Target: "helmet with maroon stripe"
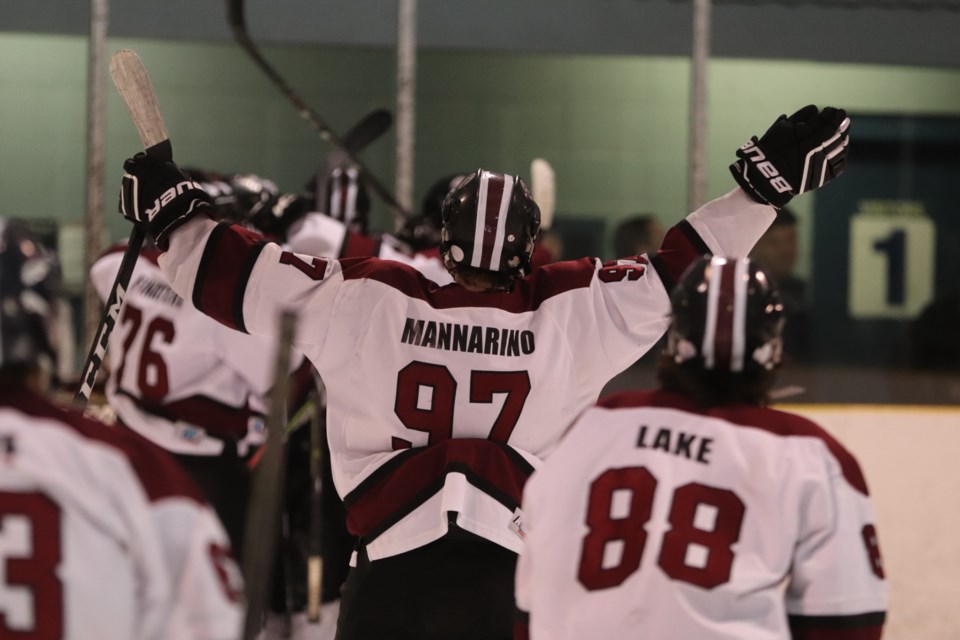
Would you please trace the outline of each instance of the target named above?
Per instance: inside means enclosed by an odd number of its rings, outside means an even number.
[[[530,272],[535,240],[540,228],[540,210],[520,177],[479,169],[450,191],[444,201],[442,209],[442,228],[440,252],[446,266],[451,272],[464,267],[502,274],[511,279],[522,277]]]
[[[353,166],[342,166],[335,168],[327,175],[325,189],[326,199],[325,212],[331,217],[344,223],[350,230],[358,233],[367,234],[369,230],[369,213],[371,206],[371,202],[365,179],[361,171]]]
[[[781,363],[784,314],[780,295],[768,274],[756,263],[747,258],[724,258],[707,256],[697,259],[686,271],[671,294],[672,319],[661,363],[661,383],[665,376],[676,388],[678,380],[694,381],[698,395],[713,398],[708,404],[735,400],[762,404],[773,382],[773,373]],[[689,384],[680,384],[681,389],[690,392]]]
[[[43,365],[52,372],[55,368],[55,322],[61,282],[61,272],[58,259],[54,253],[43,246],[20,224],[0,218],[0,369],[27,368]]]

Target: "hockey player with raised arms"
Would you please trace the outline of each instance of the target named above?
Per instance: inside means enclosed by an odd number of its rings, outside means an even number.
[[[338,638],[507,638],[512,635],[514,567],[523,542],[513,522],[525,481],[575,417],[596,400],[604,384],[648,350],[668,328],[669,288],[692,261],[702,254],[745,255],[790,197],[825,184],[844,171],[849,121],[842,109],[808,107],[780,119],[730,167],[740,187],[705,205],[670,229],[657,255],[629,257],[605,264],[588,258],[529,269],[539,224],[539,211],[522,181],[512,175],[480,170],[451,191],[444,202],[441,254],[455,282],[440,288],[406,265],[374,258],[338,259],[294,254],[250,231],[207,219],[208,196],[184,177],[174,164],[139,154],[125,163],[120,212],[152,235],[164,253],[158,261],[175,291],[221,322],[249,333],[274,334],[281,308],[296,307],[303,317],[295,344],[315,365],[328,389],[328,438],[335,482],[346,504],[350,530],[360,538],[356,562],[345,586],[338,627]]]
[[[702,258],[692,265],[672,294],[672,325],[659,363],[659,390],[620,392],[583,413],[527,485],[522,499],[526,541],[516,569],[517,640],[602,638],[608,640],[643,637],[661,640],[879,640],[885,618],[887,591],[867,485],[856,459],[821,427],[799,416],[765,407],[781,359],[784,312],[779,295],[766,272],[748,259]]]
[[[56,260],[19,227],[0,218],[0,498],[0,638],[61,638],[65,640],[236,640],[242,621],[242,582],[223,528],[193,483],[165,452],[136,434],[92,421],[78,412],[61,410],[46,398],[46,375],[55,351],[50,338],[60,273]]]

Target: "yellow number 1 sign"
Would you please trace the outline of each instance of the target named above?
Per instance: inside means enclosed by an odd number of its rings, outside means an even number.
[[[909,319],[915,317],[932,300],[934,288],[935,224],[925,213],[920,203],[900,201],[869,201],[860,203],[860,211],[851,218],[848,304],[851,317],[859,319]]]

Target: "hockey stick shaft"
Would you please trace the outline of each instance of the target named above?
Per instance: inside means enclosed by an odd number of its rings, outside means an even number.
[[[347,149],[340,137],[336,135],[315,111],[311,109],[269,62],[262,55],[250,37],[245,22],[243,8],[243,0],[228,0],[228,16],[235,39],[257,65],[294,105],[300,115],[322,139],[345,151],[348,159],[363,173],[370,187],[393,211],[395,215],[402,219],[411,218],[411,213],[397,201],[393,193],[383,185],[375,175]]]
[[[113,83],[129,112],[147,153],[172,160],[172,152],[167,131],[157,103],[153,88],[140,59],[135,52],[125,49],[115,52],[111,57],[109,70]],[[74,406],[84,409],[90,397],[113,330],[119,318],[125,296],[144,238],[144,231],[136,225],[132,231],[116,277],[106,302],[94,340],[88,352],[81,376],[81,385],[74,398]]]
[[[321,614],[322,584],[323,577],[322,532],[323,448],[324,444],[323,439],[324,431],[323,427],[324,409],[317,392],[314,401],[314,410],[311,416],[310,429],[310,466],[311,484],[310,523],[308,547],[307,584],[307,618],[310,623],[320,622]]]
[[[296,314],[291,311],[284,311],[280,316],[278,344],[267,424],[267,438],[264,444],[265,453],[255,473],[244,533],[243,574],[247,590],[247,607],[242,638],[248,640],[256,639],[262,625],[262,615],[272,574],[278,522],[280,522],[280,507],[284,478],[283,472],[285,449],[284,431],[286,406],[290,388],[290,354],[296,327]]]
[[[347,131],[341,138],[347,151],[335,146],[326,156],[315,174],[315,206],[318,211],[325,211],[329,201],[329,176],[333,169],[340,166],[346,162],[348,158],[347,150],[351,155],[357,153],[381,136],[389,129],[393,120],[392,114],[387,109],[376,109],[368,114]]]
[[[556,194],[555,177],[554,171],[549,162],[541,158],[535,158],[531,163],[531,186],[532,195],[541,212],[541,229],[547,230],[552,227],[555,211]]]

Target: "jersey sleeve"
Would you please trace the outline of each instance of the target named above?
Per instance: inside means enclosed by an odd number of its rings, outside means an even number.
[[[154,516],[162,533],[169,570],[172,575],[174,587],[173,609],[170,620],[170,637],[188,640],[232,640],[239,637],[243,616],[242,598],[243,590],[241,573],[231,553],[228,539],[212,509],[205,504],[182,501],[163,501],[156,506]]]
[[[319,212],[314,212],[307,214],[293,224],[288,232],[286,244],[287,248],[295,253],[299,253],[316,256],[327,256],[336,257],[340,256],[348,235],[347,228],[342,222]]]
[[[757,204],[739,188],[708,203],[668,230],[661,247],[654,255],[633,256],[594,265],[595,273],[586,294],[580,293],[570,297],[565,307],[560,302],[556,316],[567,335],[596,335],[597,341],[584,341],[577,361],[583,363],[582,374],[588,377],[611,376],[623,370],[652,348],[665,332],[669,324],[670,307],[669,292],[690,264],[704,254],[727,256],[746,255],[776,216],[773,207]],[[556,269],[556,264],[542,268],[548,271]]]
[[[171,235],[168,251],[161,256],[159,263],[174,290],[201,311],[229,327],[246,333],[273,336],[277,334],[280,309],[292,309],[311,319],[311,323],[300,323],[295,342],[322,348],[343,279],[340,263],[335,260],[293,253],[251,231],[235,225],[196,219],[184,225]]]
[[[746,257],[755,244],[772,223],[776,215],[774,207],[755,203],[739,186],[725,195],[707,203],[667,230],[661,248],[649,259],[669,292],[689,265],[697,258],[705,254],[726,257]]]
[[[168,637],[186,640],[232,640],[238,637],[243,615],[242,599],[243,587],[241,574],[231,554],[229,541],[221,524],[192,481],[166,452],[134,432],[124,430],[110,433],[112,440],[121,442],[140,479],[150,504],[150,515],[172,593],[168,616]]]
[[[825,454],[826,480],[811,484],[804,497],[800,531],[785,597],[793,640],[821,640],[840,637],[873,640],[880,639],[887,606],[887,589],[878,544],[873,507],[856,461],[849,453],[841,451],[843,459],[839,461],[832,454]]]
[[[91,267],[90,272],[90,280],[101,301],[106,301],[120,266],[123,257],[121,253],[113,252],[100,256]]]

